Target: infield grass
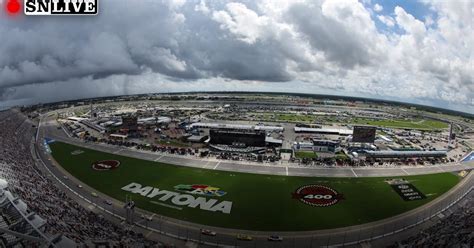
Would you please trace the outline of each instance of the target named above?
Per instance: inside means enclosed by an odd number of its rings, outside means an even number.
[[[427,199],[406,202],[381,178],[333,178],[311,177],[276,176],[222,171],[177,166],[116,155],[97,151],[57,142],[50,145],[54,159],[75,177],[91,187],[124,202],[126,194],[132,196],[138,207],[165,216],[207,225],[238,229],[268,231],[297,231],[335,228],[371,222],[399,214],[427,203],[445,192],[458,183],[459,179],[456,175],[449,173],[404,177],[426,195]],[[180,184],[205,184],[219,188],[228,193],[222,197],[214,197],[220,201],[224,200],[233,202],[231,213],[211,212],[184,206],[182,210],[175,209],[151,203],[158,200],[123,191],[122,187],[133,182],[166,190],[174,191],[173,186]],[[344,195],[344,199],[331,207],[316,207],[307,205],[291,197],[297,188],[309,184],[316,184],[330,187]],[[118,160],[122,163],[117,169],[106,171],[96,171],[91,168],[91,164],[99,160]],[[85,152],[76,156],[70,153],[78,149]],[[164,203],[172,205],[169,201]]]
[[[431,130],[448,128],[448,124],[440,121],[419,119],[407,120],[400,119],[394,120],[377,120],[360,118],[356,118],[351,121],[352,124],[363,124],[376,126],[380,127],[397,128],[401,128],[425,130]]]

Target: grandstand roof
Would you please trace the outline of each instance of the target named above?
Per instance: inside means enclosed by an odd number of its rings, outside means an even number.
[[[8,182],[6,180],[2,179],[0,179],[0,189],[4,190],[4,189],[8,188]]]

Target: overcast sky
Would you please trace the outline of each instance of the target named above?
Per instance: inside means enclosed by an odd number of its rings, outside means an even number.
[[[159,92],[194,91],[276,91],[359,96],[412,102],[459,110],[474,114],[473,47],[473,1],[467,0],[412,1],[298,0],[225,1],[143,0],[100,0],[99,16],[71,17],[26,17],[21,14],[14,17],[7,16],[4,7],[6,0],[0,0],[2,7],[0,17],[0,105],[25,104],[101,96]]]

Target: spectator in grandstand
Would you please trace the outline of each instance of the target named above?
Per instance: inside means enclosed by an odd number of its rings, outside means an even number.
[[[93,212],[82,207],[59,189],[55,185],[43,172],[38,166],[30,150],[35,131],[34,124],[21,113],[15,110],[0,112],[0,158],[0,177],[8,181],[9,191],[16,194],[27,203],[29,209],[48,221],[44,231],[50,235],[61,233],[78,243],[85,244],[96,241],[107,241],[112,247],[128,247],[141,245],[145,247],[158,246],[156,242],[145,239],[142,234],[125,230]]]

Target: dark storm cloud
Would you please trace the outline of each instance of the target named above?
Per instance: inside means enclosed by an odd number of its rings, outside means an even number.
[[[313,4],[294,4],[288,11],[288,16],[290,20],[297,28],[300,32],[307,36],[310,43],[316,50],[324,51],[326,58],[329,60],[337,63],[344,67],[352,68],[357,65],[368,65],[374,57],[369,54],[370,44],[364,43],[364,39],[358,36],[357,33],[330,17],[323,15],[321,6]]]
[[[4,37],[0,46],[0,88],[37,83],[59,81],[88,76],[101,77],[117,74],[138,74],[147,69],[178,79],[196,79],[208,77],[220,77],[241,80],[282,81],[292,80],[284,68],[286,60],[267,44],[260,43],[252,46],[224,36],[218,25],[208,17],[196,12],[192,3],[184,6],[178,11],[174,11],[171,2],[165,4],[155,1],[144,1],[134,5],[129,1],[104,1],[102,1],[100,15],[96,17],[71,18],[27,17],[0,23],[0,37]]]

